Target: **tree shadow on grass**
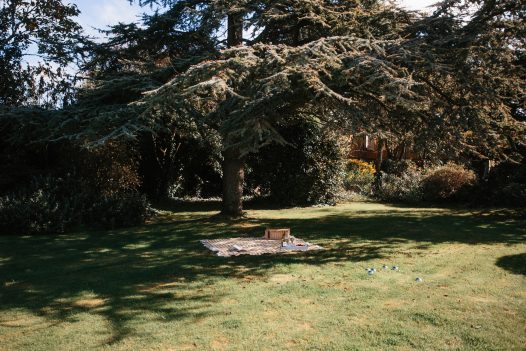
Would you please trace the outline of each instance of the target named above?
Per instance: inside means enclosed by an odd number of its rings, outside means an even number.
[[[521,254],[505,256],[499,258],[496,263],[497,266],[506,270],[514,274],[526,275],[526,253]]]
[[[402,209],[393,207],[371,210],[352,210],[335,213],[332,209],[315,209],[312,217],[283,219],[249,218],[232,221],[211,214],[196,207],[187,212],[159,217],[154,223],[130,229],[105,232],[89,232],[55,236],[0,237],[0,315],[5,311],[20,309],[45,317],[48,321],[56,323],[73,321],[79,312],[88,311],[103,317],[112,324],[112,335],[104,344],[114,343],[136,333],[129,325],[146,313],[155,313],[160,322],[182,320],[191,322],[217,312],[212,308],[202,308],[221,301],[226,296],[220,289],[214,290],[214,284],[225,278],[242,279],[248,275],[264,277],[270,268],[276,265],[308,264],[321,266],[334,262],[358,262],[384,258],[407,251],[408,256],[418,252],[425,254],[433,245],[442,243],[487,244],[503,243],[510,245],[525,242],[526,228],[523,221],[498,213],[489,215],[437,209]],[[262,235],[264,227],[292,227],[293,234],[305,240],[321,244],[326,250],[284,255],[243,256],[227,258],[213,256],[198,240],[236,236],[257,237]],[[524,274],[520,264],[520,259],[502,259],[501,264]],[[86,302],[86,294],[94,298]]]

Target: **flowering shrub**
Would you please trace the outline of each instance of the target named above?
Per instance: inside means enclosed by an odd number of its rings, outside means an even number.
[[[375,170],[374,166],[370,163],[356,159],[352,159],[347,162],[346,168],[346,174],[344,184],[346,190],[364,194],[370,194],[374,180]]]

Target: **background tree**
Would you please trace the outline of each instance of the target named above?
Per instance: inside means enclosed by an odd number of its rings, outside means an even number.
[[[524,124],[520,123],[526,104],[526,72],[524,63],[525,45],[524,37],[526,29],[524,19],[526,8],[520,2],[492,0],[450,1],[442,1],[434,13],[415,22],[410,28],[415,37],[413,46],[426,60],[410,64],[416,79],[425,84],[432,96],[430,111],[436,117],[417,140],[418,146],[432,154],[447,155],[452,158],[459,154],[485,158],[518,160],[521,156],[517,145],[525,143]],[[443,120],[452,122],[443,124]]]
[[[130,103],[140,99],[145,91],[157,88],[168,81],[172,76],[185,70],[192,64],[200,61],[216,52],[219,44],[214,41],[208,29],[199,27],[186,19],[185,11],[171,10],[144,17],[143,25],[131,24],[120,24],[113,26],[106,32],[109,37],[108,41],[93,46],[89,62],[83,67],[87,80],[79,90],[77,104],[63,111],[63,116],[57,119],[60,128],[51,127],[46,129],[55,131],[52,138],[56,140],[71,139],[85,141],[85,135],[91,131],[111,133],[115,125],[125,126],[117,131],[137,135],[137,141],[129,144],[139,154],[142,188],[151,198],[156,200],[167,197],[173,182],[185,183],[176,188],[177,195],[190,195],[199,193],[210,194],[211,189],[200,189],[199,183],[212,181],[217,175],[219,151],[217,142],[209,131],[197,131],[194,126],[183,121],[168,128],[157,128],[155,132],[147,130],[138,130],[126,122],[134,120],[141,111],[139,107]],[[99,140],[96,146],[103,145],[108,139]],[[197,167],[197,161],[204,163]]]
[[[37,105],[47,107],[70,104],[73,99],[73,90],[74,82],[68,73],[68,65],[75,61],[81,51],[79,44],[84,41],[81,27],[73,18],[79,14],[77,7],[71,4],[65,4],[60,0],[1,0],[0,5],[0,106],[15,107],[25,105]]]

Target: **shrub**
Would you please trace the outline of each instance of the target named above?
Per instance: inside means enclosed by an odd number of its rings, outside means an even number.
[[[432,168],[427,171],[417,167],[412,161],[404,160],[402,161],[387,161],[382,166],[381,179],[376,194],[379,198],[386,201],[417,202],[424,200],[433,202],[454,201],[462,201],[468,199],[469,192],[476,183],[476,176],[474,172],[458,164],[450,163]]]
[[[381,171],[385,173],[392,174],[399,176],[405,173],[409,172],[409,173],[413,172],[418,171],[422,172],[422,169],[417,166],[414,161],[407,159],[396,160],[390,159],[385,159],[382,163],[381,167]]]
[[[0,233],[5,234],[36,234],[61,233],[65,231],[75,224],[79,223],[79,209],[85,201],[77,194],[67,192],[69,179],[46,177],[39,177],[34,179],[27,188],[0,198]]]
[[[501,205],[510,206],[517,206],[526,207],[526,183],[518,183],[512,182],[502,188],[501,190],[494,192],[494,203]]]
[[[429,171],[422,181],[423,191],[425,199],[431,201],[442,201],[465,200],[467,197],[469,189],[475,185],[476,181],[476,176],[474,172],[460,165],[452,163],[441,166],[439,166]]]
[[[385,201],[396,202],[406,202],[413,203],[421,201],[423,196],[422,185],[423,171],[416,167],[412,162],[404,161],[404,171],[398,170],[399,173],[387,173],[382,171],[380,175],[380,180],[375,193],[376,196]]]
[[[345,189],[351,191],[367,195],[371,193],[372,188],[375,178],[375,170],[374,166],[370,163],[363,161],[355,159],[350,159],[346,166],[346,174],[344,182]]]
[[[138,165],[137,157],[132,146],[124,143],[108,142],[105,145],[90,149],[80,148],[66,144],[62,151],[68,159],[67,164],[63,166],[66,172],[70,172],[78,182],[82,183],[83,189],[88,190],[96,196],[110,196],[135,190],[140,186],[140,180],[137,169]]]
[[[482,200],[492,205],[511,206],[522,206],[526,207],[526,164],[524,160],[522,164],[516,164],[505,162],[503,162],[494,167],[490,173],[487,182],[482,185],[480,193],[485,195]]]
[[[91,224],[95,227],[99,228],[110,229],[133,226],[142,224],[152,215],[152,210],[145,196],[137,193],[131,192],[132,193],[116,194],[111,196],[107,196],[97,199],[86,211],[84,217],[84,221]]]
[[[49,231],[54,223],[52,219],[55,216],[49,216],[58,212],[48,210],[57,206],[53,203],[51,206],[42,199],[42,193],[37,192],[25,196],[10,195],[0,198],[0,234],[29,234],[37,232],[45,233]],[[43,217],[47,219],[44,222],[37,220]]]
[[[337,196],[341,189],[344,174],[343,157],[337,139],[321,132],[320,127],[313,123],[303,123],[281,128],[280,133],[291,145],[270,145],[262,149],[259,153],[251,155],[247,161],[247,189],[257,189],[259,194],[263,196],[268,196],[270,200],[278,204],[288,206],[301,206],[319,204],[335,204]]]
[[[167,198],[198,197],[212,197],[221,196],[222,189],[221,146],[220,138],[214,135],[201,135],[192,137],[179,135],[173,136],[171,132],[167,135],[162,133],[152,136],[143,135],[140,139],[139,150],[141,155],[138,169],[142,183],[141,190],[153,199],[160,200]]]
[[[38,234],[61,233],[71,229],[76,225],[83,224],[89,227],[96,227],[113,228],[142,224],[151,212],[145,197],[131,192],[112,193],[111,195],[102,195],[92,192],[90,188],[85,186],[81,179],[69,174],[62,178],[48,176],[35,178],[26,188],[14,193],[0,197],[0,234]]]

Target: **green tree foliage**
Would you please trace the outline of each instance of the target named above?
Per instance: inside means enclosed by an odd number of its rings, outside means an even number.
[[[380,1],[279,0],[275,1],[168,0],[160,2],[167,10],[146,18],[144,29],[133,25],[121,25],[113,28],[113,39],[92,60],[93,79],[79,105],[68,111],[54,124],[55,138],[79,139],[96,145],[117,138],[131,138],[150,132],[172,151],[178,136],[204,137],[218,140],[223,151],[224,213],[240,215],[245,156],[273,143],[284,144],[288,141],[279,132],[277,127],[292,124],[301,114],[321,125],[351,132],[372,132],[395,143],[401,141],[411,143],[427,157],[446,156],[451,159],[463,154],[500,159],[519,160],[518,145],[525,142],[524,123],[519,120],[524,114],[525,89],[524,42],[525,32],[524,7],[521,3],[504,0],[446,0],[429,16],[405,11]],[[156,4],[154,0],[139,0],[140,5]],[[253,35],[243,37],[243,29]]]
[[[461,153],[497,159],[520,159],[518,145],[525,143],[524,124],[516,121],[523,120],[526,103],[525,26],[525,6],[520,2],[501,0],[471,0],[465,1],[450,0],[441,2],[433,15],[421,18],[410,27],[415,36],[413,47],[425,59],[410,66],[416,80],[421,81],[431,95],[429,110],[436,118],[429,118],[430,123],[417,141],[420,146],[433,154],[457,155]]]
[[[66,105],[73,100],[73,80],[66,71],[67,66],[78,58],[81,52],[79,44],[85,40],[82,36],[81,26],[72,19],[80,13],[75,5],[65,4],[60,0],[1,0],[0,5],[0,106],[15,107],[25,105],[38,105],[48,107],[59,105]]]
[[[299,206],[319,204],[335,204],[337,196],[341,189],[344,172],[342,151],[336,134],[328,130],[324,130],[318,125],[299,118],[296,122],[278,129],[279,133],[287,140],[287,145],[272,144],[262,148],[261,152],[251,154],[247,159],[247,169],[246,186],[252,189],[259,196],[263,196],[276,204],[288,206]]]

